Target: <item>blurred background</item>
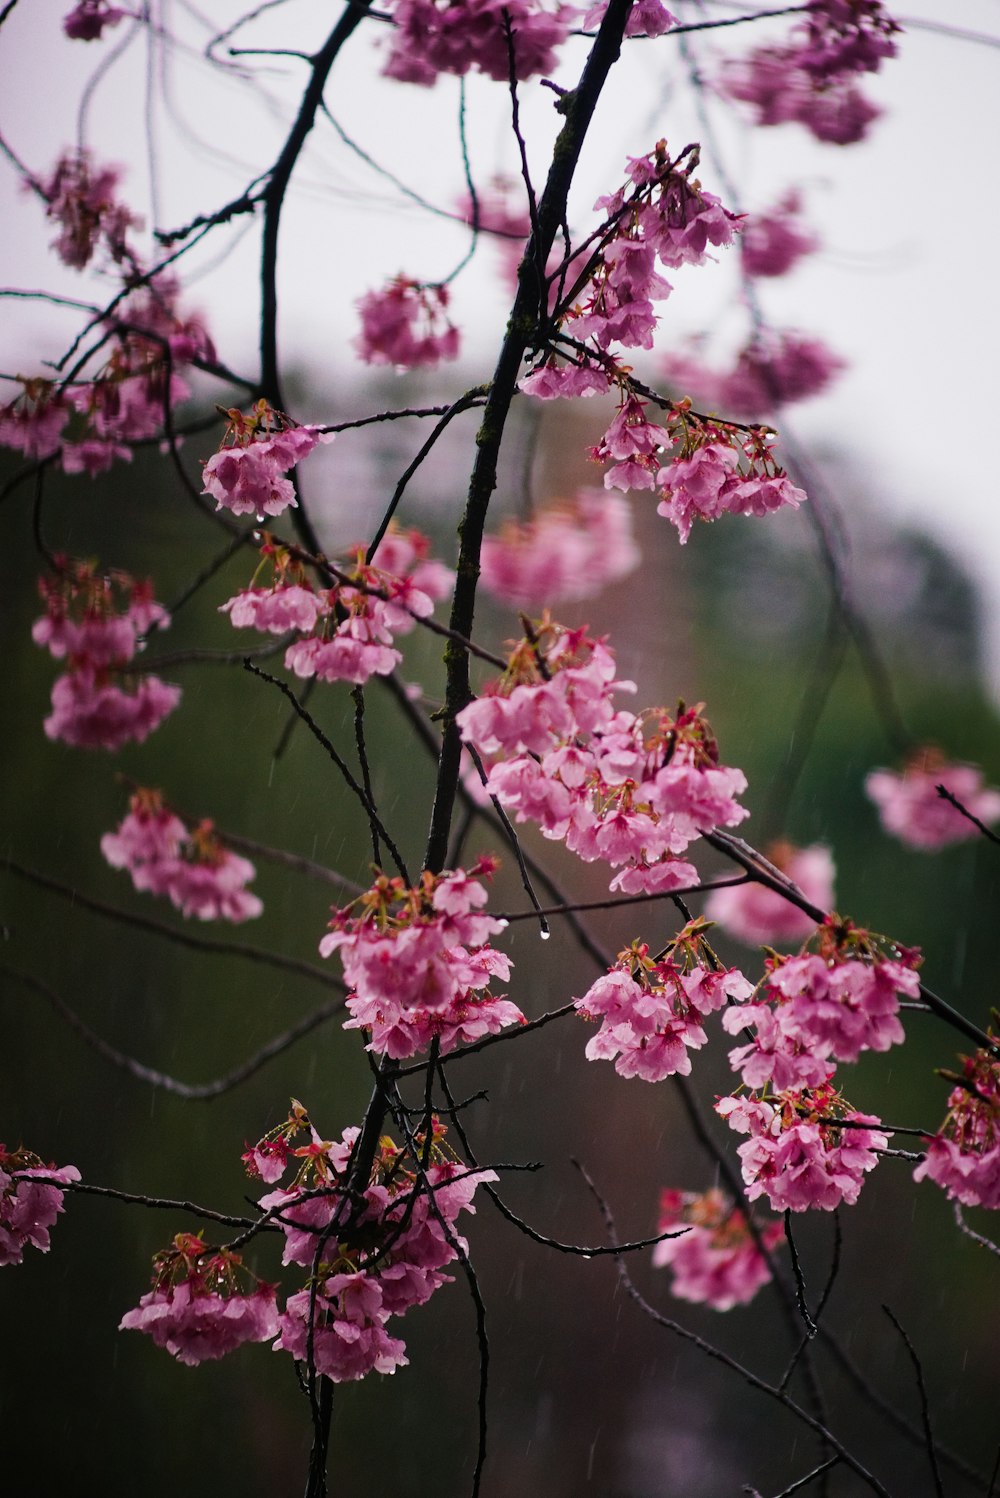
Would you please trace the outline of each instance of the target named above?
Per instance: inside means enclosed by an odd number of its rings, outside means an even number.
[[[791,422],[844,527],[856,602],[889,666],[908,729],[1000,777],[996,710],[997,529],[983,438],[992,409],[989,142],[996,50],[915,29],[867,92],[890,110],[868,145],[840,153],[805,144],[790,127],[756,136],[720,118],[720,145],[751,206],[804,179],[825,250],[768,301],[776,321],[823,334],[853,365],[838,387]],[[596,600],[558,611],[609,635],[641,702],[705,701],[726,762],[747,772],[750,841],[780,834],[833,848],[840,911],[927,953],[926,981],[981,1024],[995,1000],[996,849],[976,840],[929,858],[887,841],[861,788],[866,771],[895,757],[863,664],[852,649],[827,671],[828,592],[806,512],[699,527],[684,552],[645,495],[631,498],[643,568]],[[187,1082],[219,1076],[330,997],[324,984],[140,933],[3,876],[3,1132],[96,1183],[243,1212],[251,1194],[238,1157],[300,1097],[327,1138],[361,1117],[370,1086],[358,1039],[330,1021],[217,1101],[185,1103],[108,1066],[11,969],[35,975],[112,1045]],[[116,1325],[147,1287],[149,1256],[194,1219],[72,1195],[50,1252],[0,1276],[7,1354],[0,1387],[10,1492],[277,1495],[301,1490],[309,1445],[308,1412],[289,1361],[258,1346],[191,1370]],[[466,1229],[487,1305],[491,1343],[489,1495],[715,1498],[752,1488],[774,1494],[820,1459],[804,1428],[637,1312],[618,1290],[611,1262],[568,1258],[530,1243],[484,1202]],[[183,705],[147,743],[112,759],[50,743],[42,733],[54,669],[29,638],[38,605],[31,507],[23,491],[5,501],[0,593],[7,663],[3,854],[110,904],[192,930],[102,861],[98,840],[121,820],[128,795],[114,771],[160,787],[178,809],[368,882],[367,830],[316,743],[297,729],[278,758],[288,707],[238,668],[177,666]],[[571,1160],[580,1159],[609,1200],[623,1238],[653,1233],[661,1186],[701,1192],[717,1182],[671,1082],[651,1087],[584,1060],[587,1027],[571,1019],[463,1062],[451,1074],[465,1095],[489,1091],[466,1115],[482,1161],[544,1164],[502,1177],[503,1198],[536,1229],[569,1242],[601,1243],[602,1221]],[[434,228],[318,126],[283,230],[281,335],[291,411],[333,423],[370,410],[436,403],[490,374],[504,294],[488,290],[489,245],[454,294],[466,340],[461,369],[425,376],[372,375],[350,357],[354,297],[400,269],[430,279],[459,259],[467,241],[458,227]],[[988,1477],[995,1455],[995,1300],[989,1255],[956,1232],[949,1203],[903,1160],[883,1160],[844,1219],[843,1262],[826,1315],[871,1388],[916,1424],[920,1411],[909,1357],[881,1310],[888,1303],[920,1352],[938,1437]],[[193,7],[171,4],[159,16],[185,46],[164,52],[155,109],[144,103],[150,56],[141,37],[94,90],[86,129],[97,153],[125,162],[151,223],[175,225],[221,201],[274,158],[300,74],[293,59],[247,60],[267,85],[240,116],[237,90],[197,59],[206,31]],[[411,1366],[336,1392],[330,1491],[359,1498],[468,1492],[475,1450],[477,1359],[472,1302],[460,1281],[400,1323]],[[99,480],[51,480],[43,514],[48,544],[155,578],[158,598],[175,600],[220,545],[154,452]],[[62,5],[36,0],[5,22],[4,137],[40,171],[72,136],[80,89],[122,34],[90,49],[61,41]],[[441,204],[458,195],[454,79],[427,94],[375,83],[378,60],[360,47],[328,99],[373,155]],[[674,56],[635,47],[606,101],[578,195],[579,214],[619,180],[623,155],[699,134]],[[425,432],[403,422],[341,436],[302,470],[304,493],[329,548],[364,539]],[[582,452],[608,422],[597,402],[533,410],[515,411],[497,497],[498,516],[596,482]],[[958,1038],[930,1016],[911,1016],[906,1046],[849,1071],[850,1103],[900,1125],[934,1128],[941,1120]],[[425,837],[434,767],[406,732],[390,693],[374,682],[366,694],[377,803],[414,865]],[[770,1377],[779,1377],[792,1345],[771,1291],[724,1315],[676,1301],[645,1253],[634,1261],[635,1282],[657,1307]],[[823,1366],[830,1424],[900,1497],[934,1492],[925,1451],[900,1436],[836,1366]],[[264,916],[232,939],[314,962],[332,898],[329,887],[259,860]],[[560,925],[545,946],[527,921],[510,928],[511,996],[531,1018],[586,990],[597,971]],[[208,247],[193,291],[229,364],[254,370],[254,228],[213,268]],[[474,412],[458,417],[408,489],[402,520],[426,530],[449,563],[477,425]],[[52,233],[8,173],[3,284],[66,289],[44,247]],[[185,606],[150,655],[235,641],[217,607],[250,580],[247,560],[237,557]],[[680,333],[741,316],[725,265],[683,272],[666,314]],[[75,330],[69,314],[6,302],[8,368],[56,355]],[[484,178],[509,161],[502,101],[470,79],[473,161]],[[612,952],[638,937],[661,946],[676,929],[666,905],[592,917],[593,935]],[[330,17],[293,5],[263,17],[250,45],[310,45]],[[820,1212],[795,1225],[808,1288],[816,1296],[831,1264],[833,1221]],[[525,839],[581,899],[601,898],[607,881],[527,831]],[[411,635],[401,675],[438,699],[443,675],[436,641]],[[354,708],[345,689],[316,690],[311,709],[338,746],[351,746]],[[712,1132],[711,1100],[732,1085],[718,1028],[693,1075]],[[494,650],[518,628],[512,612],[483,600],[476,634]],[[545,99],[525,103],[540,176],[553,122]],[[524,908],[509,857],[494,884],[496,909]],[[987,4],[957,6],[949,21],[986,32],[997,11]],[[279,1278],[279,1247],[268,1241],[251,1255],[258,1274]],[[722,955],[757,976],[756,958],[720,937]],[[214,434],[188,443],[190,473],[215,446]],[[200,387],[190,417],[235,393]],[[853,1498],[858,1480],[837,1472],[830,1495]],[[796,780],[790,775],[804,731],[815,735]],[[156,171],[137,145],[152,120]],[[978,1490],[948,1470],[948,1494]],[[497,841],[475,829],[469,855]]]

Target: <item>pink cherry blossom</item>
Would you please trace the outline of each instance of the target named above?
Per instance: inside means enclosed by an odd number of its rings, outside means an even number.
[[[105,834],[101,839],[101,852],[111,867],[128,869],[136,889],[161,894],[168,893],[170,878],[189,835],[185,823],[165,806],[159,792],[143,789],[137,791],[130,800],[130,810],[114,833]]]
[[[574,16],[573,9],[561,5],[551,12],[536,0],[480,0],[474,5],[449,5],[440,0],[394,0],[391,8],[395,24],[385,74],[397,80],[430,86],[441,72],[462,75],[473,69],[506,84],[511,66],[505,16],[510,28],[515,77],[520,80],[551,72],[556,65],[555,50],[563,41]]]
[[[321,444],[331,442],[336,434],[323,432],[315,426],[290,426],[286,418],[270,409],[265,402],[259,402],[249,419],[236,409],[229,412],[230,424],[222,448],[204,464],[204,492],[216,498],[216,509],[226,508],[236,515],[255,513],[259,517],[280,515],[287,507],[297,505],[293,482],[284,475]]]
[[[153,674],[137,678],[132,691],[102,679],[85,669],[57,677],[52,689],[52,712],[42,723],[48,739],[62,741],[74,747],[99,748],[115,751],[130,742],[142,743],[177,706],[181,695],[180,687],[166,684]]]
[[[801,257],[816,250],[819,240],[801,227],[798,215],[801,209],[801,196],[792,190],[773,208],[765,212],[749,215],[745,221],[740,238],[740,250],[744,269],[748,275],[756,277],[776,277],[786,274]]]
[[[883,829],[909,847],[929,851],[981,835],[975,825],[937,791],[941,785],[953,794],[971,814],[988,825],[1000,818],[1000,790],[984,786],[982,769],[972,764],[950,763],[934,748],[916,751],[901,772],[874,770],[866,777],[865,790],[878,809]]]
[[[520,388],[526,393],[540,399],[573,398],[586,397],[607,392],[611,382],[610,376],[602,365],[593,364],[586,360],[558,363],[552,358],[533,370],[520,381]]]
[[[455,580],[452,571],[428,555],[428,539],[416,530],[403,531],[391,526],[380,542],[372,565],[365,563],[365,545],[356,545],[352,558],[333,569],[339,580],[333,587],[315,590],[300,559],[266,535],[260,552],[273,565],[273,579],[270,589],[255,586],[242,591],[222,606],[234,625],[281,633],[292,627],[302,635],[288,647],[284,658],[286,667],[300,677],[363,684],[372,676],[390,674],[403,658],[393,643],[396,636],[411,632],[418,621],[432,614],[435,600],[447,596]]]
[[[63,18],[63,30],[68,38],[88,41],[101,39],[104,28],[116,26],[120,20],[132,13],[108,4],[108,0],[78,0],[77,4]]]
[[[673,1074],[690,1075],[691,1061],[687,1051],[703,1047],[707,1038],[702,1023],[705,1017],[730,1001],[739,1002],[749,997],[753,988],[738,970],[707,969],[700,960],[699,927],[683,930],[662,958],[653,959],[641,942],[619,956],[618,963],[580,998],[573,1000],[578,1013],[588,1020],[601,1020],[600,1028],[585,1048],[588,1059],[614,1059],[616,1072],[625,1077],[638,1076],[653,1083]]]
[[[626,22],[625,35],[654,37],[664,34],[672,27],[679,24],[677,18],[658,0],[636,0]],[[607,10],[608,0],[599,0],[596,4],[591,5],[584,15],[583,24],[586,30],[596,30],[600,25]]]
[[[314,629],[320,617],[329,612],[330,604],[327,597],[301,585],[292,584],[287,586],[276,586],[269,590],[254,588],[243,590],[221,606],[220,611],[230,614],[230,622],[237,628],[252,628],[265,632],[283,634],[292,629],[307,634]]]
[[[52,245],[65,264],[77,270],[85,269],[102,241],[115,262],[122,260],[128,252],[125,233],[140,221],[114,197],[121,170],[117,167],[108,165],[96,167],[90,152],[84,149],[63,152],[50,176],[33,184],[47,203],[46,215],[60,226],[60,234]]]
[[[164,805],[160,792],[141,787],[131,798],[129,812],[115,833],[103,836],[100,850],[112,867],[128,869],[136,889],[167,897],[187,917],[194,915],[203,920],[224,919],[236,923],[259,916],[263,908],[260,900],[245,889],[256,873],[253,864],[224,847],[211,822],[206,820],[190,829]]]
[[[49,1230],[63,1210],[64,1193],[58,1189],[58,1184],[68,1184],[81,1180],[77,1167],[47,1165],[36,1155],[23,1149],[9,1152],[0,1144],[0,1266],[22,1263],[24,1247],[31,1246],[46,1254],[50,1246]]]
[[[478,911],[486,898],[485,888],[461,869],[434,876],[426,872],[419,887],[407,890],[401,880],[383,877],[351,906],[333,912],[330,933],[319,943],[322,957],[338,951],[351,992],[346,1002],[351,1018],[344,1026],[369,1032],[369,1050],[396,1058],[411,1056],[439,1037],[442,1051],[524,1019],[515,1005],[486,991],[494,977],[509,978],[510,960],[487,945],[490,937],[505,929],[505,922]],[[489,860],[471,872],[490,872],[493,866]]]
[[[155,1256],[154,1286],[122,1320],[118,1329],[143,1331],[185,1365],[193,1365],[222,1357],[244,1343],[274,1339],[279,1329],[275,1286],[255,1281],[252,1290],[240,1290],[240,1282],[248,1277],[238,1255],[228,1250],[209,1248],[191,1234],[178,1234],[171,1248]]]
[[[777,892],[750,880],[736,887],[714,891],[706,902],[705,913],[709,920],[716,922],[729,934],[749,945],[792,944],[803,940],[813,932],[816,924],[808,915]],[[825,912],[833,907],[834,863],[829,849],[819,844],[800,849],[787,844],[777,844],[766,849],[768,858],[799,890],[808,901]]]
[[[965,1205],[1000,1210],[1000,1061],[983,1047],[971,1057],[963,1058],[961,1076],[944,1072],[958,1083],[949,1096],[947,1117],[937,1134],[928,1140],[926,1157],[914,1170],[914,1180],[930,1179],[943,1189],[951,1199]]]
[[[484,537],[481,558],[481,584],[487,593],[520,609],[541,602],[550,604],[589,597],[636,569],[640,557],[632,535],[631,510],[619,497],[581,489],[573,503],[549,506],[524,523],[506,522],[498,535]]]
[[[721,1312],[749,1302],[770,1278],[770,1271],[749,1230],[743,1213],[716,1188],[700,1196],[667,1189],[662,1192],[658,1232],[687,1226],[687,1230],[654,1245],[652,1262],[655,1267],[669,1267],[673,1275],[671,1293],[679,1298],[708,1305]],[[771,1221],[759,1228],[765,1248],[772,1251],[785,1239],[782,1223]]]
[[[845,367],[844,361],[815,337],[808,337],[792,330],[772,332],[765,340],[753,340],[740,351],[730,371],[713,370],[690,355],[672,355],[663,362],[664,373],[675,387],[681,387],[703,405],[709,405],[734,417],[751,420],[767,417],[782,406],[821,394]]]
[[[315,1292],[308,1288],[290,1297],[279,1322],[280,1335],[274,1346],[274,1351],[285,1350],[299,1361],[306,1361],[309,1336],[310,1307],[314,1304],[312,1345],[315,1369],[335,1383],[359,1380],[372,1371],[386,1375],[407,1364],[405,1344],[384,1331],[388,1314],[383,1308],[382,1290],[378,1281],[360,1270],[354,1273],[338,1273],[322,1281]]]
[[[790,1090],[779,1095],[779,1107],[757,1105],[757,1112],[736,1107],[737,1099],[724,1098],[715,1106],[739,1132],[749,1132],[751,1137],[738,1149],[749,1201],[766,1194],[774,1211],[802,1211],[814,1208],[830,1212],[843,1203],[855,1204],[866,1173],[877,1165],[877,1152],[886,1148],[888,1142],[875,1117],[847,1109],[829,1083],[813,1089]]]
[[[718,825],[737,825],[747,813],[735,800],[747,786],[741,771],[718,765],[718,751],[707,724],[697,711],[682,711],[675,720],[661,707],[639,716],[615,710],[613,695],[634,685],[616,680],[615,661],[607,647],[588,638],[585,630],[567,631],[546,621],[539,636],[525,639],[514,649],[505,675],[457,715],[461,736],[489,759],[500,756],[490,767],[486,788],[521,821],[536,820],[547,837],[565,839],[568,848],[586,861],[604,860],[623,871],[613,887],[655,890],[678,888],[695,881],[695,869],[676,858],[704,831]]]
[[[62,431],[70,417],[70,408],[51,382],[43,379],[22,379],[22,393],[0,409],[0,445],[21,452],[27,459],[46,458],[58,451]]]
[[[772,125],[794,120],[806,126],[819,140],[846,145],[862,139],[871,121],[881,112],[854,87],[852,74],[879,70],[882,60],[896,54],[894,35],[899,29],[876,0],[848,3],[844,0],[824,0],[810,7],[805,20],[793,29],[790,46],[759,48],[745,58],[727,64],[718,83],[723,93],[753,105],[756,124]]]
[[[779,1093],[801,1086],[814,1087],[824,1081],[832,1060],[854,1063],[865,1050],[882,1052],[905,1039],[898,1016],[900,997],[915,1001],[921,993],[917,971],[921,958],[918,950],[895,948],[836,916],[829,916],[813,935],[818,951],[768,959],[766,976],[751,1004],[731,1008],[723,1018],[724,1027],[733,1035],[753,1028],[751,1042],[730,1052],[730,1061],[748,1087],[759,1088],[768,1083]]]
[[[454,360],[459,354],[459,332],[447,318],[448,292],[444,286],[426,286],[401,275],[390,281],[382,291],[370,291],[357,303],[361,316],[361,332],[353,343],[363,361],[370,364],[389,364],[401,369],[435,366],[442,361]],[[432,9],[434,0],[426,0]]]

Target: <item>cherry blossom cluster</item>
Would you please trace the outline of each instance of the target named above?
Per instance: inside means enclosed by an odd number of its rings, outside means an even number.
[[[731,1051],[729,1060],[748,1088],[759,1089],[770,1085],[776,1092],[821,1085],[832,1075],[831,1061],[854,1063],[864,1050],[882,1052],[903,1041],[905,1035],[898,1017],[900,997],[915,1001],[921,992],[917,972],[921,959],[918,951],[885,944],[868,932],[830,915],[815,933],[816,951],[785,957],[774,955],[767,960],[767,973],[752,1002],[733,1006],[723,1016],[723,1026],[730,1034],[751,1033],[750,1042]]]
[[[556,65],[555,50],[565,38],[576,13],[572,6],[560,4],[550,11],[537,0],[479,0],[474,4],[455,4],[442,0],[392,0],[390,11],[395,24],[384,74],[399,81],[431,87],[441,72],[460,76],[475,70],[506,84],[512,73],[519,80],[551,72]]]
[[[876,1117],[852,1111],[828,1081],[814,1088],[793,1089],[779,1093],[771,1100],[727,1095],[716,1102],[716,1110],[736,1132],[751,1136],[738,1149],[749,1201],[766,1195],[774,1211],[834,1210],[843,1203],[855,1204],[866,1173],[874,1168],[888,1141]]]
[[[428,556],[429,542],[418,530],[402,531],[391,525],[377,548],[372,564],[365,563],[365,545],[355,546],[352,559],[331,570],[341,579],[334,587],[314,589],[301,559],[265,535],[261,547],[262,557],[273,569],[270,589],[253,585],[221,605],[235,627],[282,634],[291,629],[304,636],[287,647],[284,665],[299,677],[364,684],[372,675],[389,675],[403,658],[393,643],[396,636],[411,632],[419,620],[432,614],[435,600],[448,596],[455,576],[449,569]]]
[[[320,444],[332,442],[335,434],[323,432],[313,425],[296,425],[283,413],[276,411],[262,398],[248,415],[235,408],[227,412],[229,422],[220,449],[203,464],[204,492],[217,500],[216,509],[226,508],[236,515],[255,514],[260,523],[267,516],[277,516],[297,504],[293,482],[285,475]]]
[[[846,366],[843,360],[818,339],[789,329],[756,336],[740,350],[731,369],[721,371],[710,367],[690,351],[673,354],[661,361],[662,372],[674,387],[689,391],[703,405],[755,421],[789,404],[821,394]]]
[[[855,74],[878,71],[883,59],[896,55],[895,35],[901,30],[889,17],[878,0],[817,0],[793,31],[790,46],[761,48],[725,66],[717,85],[725,95],[752,105],[757,125],[774,125],[796,120],[822,141],[846,146],[863,139],[871,122],[882,113],[851,82]]]
[[[658,319],[653,304],[670,296],[673,287],[656,269],[658,263],[671,270],[685,264],[700,265],[708,258],[709,248],[730,245],[741,226],[741,217],[727,210],[716,196],[703,190],[693,174],[698,160],[697,147],[689,147],[676,158],[671,158],[666,141],[661,140],[647,156],[628,159],[626,184],[610,195],[600,197],[594,205],[606,218],[598,246],[564,300],[571,303],[557,320],[558,337],[581,350],[597,389],[609,387],[617,370],[611,347],[651,349]],[[523,381],[523,389],[542,398],[582,393],[572,363],[560,366],[552,358]]]
[[[514,647],[505,673],[456,716],[462,738],[488,760],[500,755],[489,771],[486,787],[520,821],[535,821],[547,838],[561,840],[584,861],[603,860],[619,871],[609,886],[627,893],[665,891],[697,884],[697,870],[680,856],[706,829],[737,825],[748,813],[735,800],[747,786],[742,772],[718,764],[718,747],[699,709],[680,708],[675,718],[665,708],[651,708],[638,715],[614,709],[615,692],[634,689],[634,684],[617,680],[613,654],[603,642],[591,640],[584,629],[569,631],[546,620]]]
[[[64,33],[68,38],[88,41],[101,39],[104,28],[116,26],[119,21],[134,13],[109,4],[107,0],[78,0],[77,4],[64,16],[62,24]]]
[[[943,786],[980,822],[990,824],[1000,819],[1000,790],[984,786],[982,770],[973,764],[949,763],[937,748],[926,746],[915,751],[900,772],[881,769],[870,772],[865,781],[865,791],[878,809],[883,829],[909,847],[929,851],[978,836],[978,829],[956,806],[939,794],[938,787]]]
[[[1000,1059],[984,1047],[970,1057],[963,1057],[961,1074],[941,1073],[957,1084],[948,1098],[948,1114],[939,1132],[928,1140],[926,1156],[914,1171],[914,1180],[930,1179],[942,1188],[950,1198],[962,1204],[1000,1210]]]
[[[434,1117],[429,1140],[418,1132],[407,1149],[398,1148],[387,1135],[380,1139],[367,1184],[359,1190],[350,1182],[360,1131],[349,1127],[338,1142],[321,1139],[301,1104],[293,1101],[289,1117],[243,1156],[250,1174],[274,1185],[294,1162],[293,1182],[262,1197],[263,1223],[275,1222],[285,1235],[283,1262],[308,1268],[311,1281],[278,1309],[275,1286],[256,1281],[231,1249],[206,1247],[200,1238],[180,1233],[169,1248],[154,1257],[154,1288],[122,1320],[121,1329],[143,1330],[185,1364],[221,1357],[244,1342],[274,1340],[274,1350],[283,1350],[335,1382],[356,1381],[372,1371],[388,1375],[407,1362],[404,1343],[385,1330],[389,1319],[425,1302],[452,1277],[442,1271],[468,1250],[454,1226],[462,1211],[474,1213],[473,1199],[478,1186],[498,1179],[492,1170],[465,1170],[444,1145],[445,1130]],[[297,1146],[293,1143],[304,1132],[310,1142]]]
[[[425,285],[401,275],[391,280],[382,290],[368,292],[357,303],[361,318],[361,330],[353,344],[363,362],[376,365],[389,364],[401,370],[423,367],[429,368],[459,357],[460,333],[447,317],[449,295],[445,285]]]
[[[58,660],[65,660],[69,668],[52,686],[52,714],[43,722],[46,735],[77,747],[97,747],[116,750],[129,741],[142,742],[174,708],[180,699],[180,687],[166,684],[154,675],[130,673],[127,669],[151,629],[166,627],[170,619],[163,607],[153,600],[151,582],[137,582],[123,572],[100,572],[93,563],[56,558],[55,575],[38,580],[47,612],[33,624],[32,638]]]
[[[56,1183],[67,1184],[81,1180],[77,1167],[47,1165],[38,1156],[23,1148],[9,1151],[0,1143],[0,1266],[22,1263],[24,1247],[31,1245],[44,1254],[50,1247],[49,1230],[63,1209],[64,1194]]]
[[[65,264],[76,270],[84,270],[95,254],[102,243],[115,262],[131,257],[126,238],[127,231],[141,222],[115,196],[122,169],[111,165],[97,166],[86,148],[64,151],[50,176],[31,184],[46,201],[46,216],[58,224],[60,232],[52,246]]]
[[[298,1361],[306,1360],[311,1320],[314,1363],[318,1372],[337,1382],[358,1380],[371,1371],[387,1374],[406,1363],[405,1344],[385,1331],[388,1320],[424,1303],[452,1277],[441,1271],[467,1252],[467,1244],[454,1227],[461,1211],[474,1212],[473,1198],[479,1185],[498,1179],[492,1170],[465,1171],[444,1146],[445,1131],[435,1117],[428,1149],[424,1135],[416,1134],[410,1149],[399,1149],[386,1135],[381,1138],[367,1188],[349,1195],[346,1187],[359,1131],[349,1128],[338,1143],[323,1142],[311,1129],[311,1144],[291,1153],[305,1159],[292,1186],[263,1196],[259,1205],[278,1219],[286,1236],[283,1263],[299,1263],[314,1272],[315,1284],[288,1298],[275,1349],[289,1351]]]
[[[666,1188],[661,1193],[658,1232],[687,1228],[653,1247],[653,1266],[670,1268],[672,1275],[671,1293],[677,1297],[724,1311],[749,1302],[771,1277],[766,1259],[757,1246],[743,1212],[717,1188],[699,1195]],[[768,1252],[775,1250],[785,1237],[781,1222],[771,1221],[759,1226],[759,1238]]]
[[[171,1247],[154,1255],[153,1288],[123,1317],[118,1330],[136,1330],[150,1335],[155,1345],[168,1351],[180,1362],[192,1366],[225,1356],[243,1343],[273,1340],[279,1329],[275,1285],[258,1281],[243,1264],[239,1255],[226,1248],[206,1247],[201,1238],[184,1232],[175,1236]]]
[[[245,889],[256,873],[254,865],[225,847],[208,819],[189,829],[184,822],[166,806],[159,791],[140,787],[130,799],[130,810],[115,832],[103,835],[100,850],[111,867],[128,869],[136,889],[167,897],[187,918],[193,915],[202,920],[225,920],[238,923],[261,915],[262,901]]]
[[[707,1038],[702,1024],[707,1016],[731,1002],[741,1002],[751,996],[753,987],[738,969],[721,969],[704,943],[704,921],[690,921],[662,953],[652,957],[646,944],[638,942],[619,954],[616,964],[580,998],[573,999],[577,1011],[584,1019],[600,1021],[600,1028],[586,1046],[586,1058],[614,1060],[618,1075],[656,1082],[674,1074],[687,1075],[691,1072],[690,1050],[705,1046]]]
[[[501,601],[522,608],[543,603],[553,604],[592,597],[607,585],[626,576],[638,566],[640,555],[634,540],[629,505],[617,496],[582,488],[573,502],[548,505],[527,522],[506,521],[498,534],[484,536],[481,554],[481,585],[486,592]]]
[[[816,250],[820,244],[817,238],[803,227],[799,217],[802,205],[799,191],[792,189],[769,211],[748,215],[744,222],[739,242],[743,268],[750,277],[777,277],[786,274],[803,256]]]
[[[177,283],[163,274],[128,295],[113,316],[102,320],[112,345],[111,355],[94,375],[63,388],[41,377],[20,377],[21,392],[0,410],[0,444],[22,452],[27,458],[45,458],[56,454],[65,473],[98,475],[118,461],[131,461],[131,444],[153,438],[167,426],[171,411],[191,393],[178,368],[195,361],[214,358],[214,347],[198,315],[182,316],[176,305]]]
[[[617,412],[600,442],[588,450],[592,461],[611,464],[604,476],[605,487],[623,490],[651,489],[660,492],[658,511],[674,524],[684,545],[696,520],[711,521],[726,513],[763,516],[783,507],[797,508],[806,498],[804,491],[793,485],[774,455],[770,430],[740,427],[719,419],[707,419],[694,412],[687,398],[670,405],[665,427],[649,420],[649,404],[633,392],[627,376],[620,379],[621,400]],[[583,365],[564,365],[563,369],[583,372]]]
[[[350,905],[333,912],[329,932],[320,943],[321,956],[339,952],[346,980],[352,990],[346,1002],[351,1015],[344,1028],[361,1029],[370,1035],[368,1050],[397,1059],[411,1056],[438,1040],[441,1054],[525,1020],[519,1009],[504,997],[489,993],[491,979],[508,980],[511,966],[508,957],[489,946],[489,938],[505,929],[506,922],[482,913],[489,894],[477,876],[491,874],[497,864],[484,857],[468,873],[460,869],[435,875],[425,870],[417,887],[407,888],[402,880],[379,876],[371,888]]]
[[[813,934],[816,924],[811,917],[777,891],[749,878],[745,883],[713,891],[706,902],[705,913],[709,920],[720,925],[728,934],[751,946],[798,943]],[[765,849],[766,857],[776,870],[791,882],[805,899],[825,912],[834,906],[834,865],[830,850],[821,844],[800,849],[781,841]]]

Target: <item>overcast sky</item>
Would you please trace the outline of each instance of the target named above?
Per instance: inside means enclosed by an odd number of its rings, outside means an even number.
[[[862,86],[887,111],[865,145],[847,149],[820,146],[796,126],[749,132],[717,103],[711,109],[719,150],[745,209],[762,208],[796,182],[805,188],[808,216],[825,248],[762,297],[770,321],[821,335],[851,366],[829,394],[793,412],[795,431],[807,440],[847,447],[886,513],[920,520],[974,572],[988,605],[990,680],[1000,695],[1000,529],[995,458],[1000,217],[995,157],[1000,121],[1000,0],[906,0],[903,17],[924,18],[998,39],[993,46],[909,27],[896,58]],[[126,192],[150,221],[171,228],[230,199],[274,159],[306,70],[297,58],[242,59],[264,88],[253,93],[199,56],[208,32],[187,3],[162,0],[153,9],[182,45],[165,53],[138,33],[94,90],[84,138],[98,156],[126,166]],[[429,281],[446,276],[467,247],[465,231],[414,206],[348,149],[325,120],[315,129],[284,223],[281,245],[281,348],[286,367],[310,365],[319,391],[359,377],[351,351],[357,296],[399,270]],[[382,57],[359,33],[336,65],[326,101],[342,127],[378,161],[435,204],[450,209],[461,188],[458,81],[444,77],[432,91],[386,83],[377,76]],[[87,79],[128,37],[125,25],[94,45],[65,41],[58,26],[70,0],[21,0],[0,33],[0,63],[5,81],[0,120],[5,139],[33,170],[45,172],[77,130],[77,101]],[[631,47],[603,99],[573,201],[574,222],[585,227],[594,197],[619,185],[625,154],[643,154],[662,135],[676,148],[704,136],[674,38]],[[189,303],[205,308],[221,353],[230,364],[255,372],[257,226],[244,219],[192,255]],[[97,293],[42,252],[52,233],[6,166],[0,173],[0,285],[39,287],[91,298]],[[682,269],[663,313],[660,344],[711,325],[722,347],[744,328],[732,265]],[[478,380],[490,371],[505,304],[490,280],[497,261],[489,245],[455,284],[454,309],[464,332],[466,373]],[[506,90],[474,77],[465,88],[469,152],[477,186],[513,166]],[[1,368],[9,374],[58,351],[75,329],[70,314],[7,302]],[[237,39],[246,46],[314,47],[332,8],[288,0]],[[534,175],[540,180],[559,119],[547,89],[526,89],[522,108]],[[698,40],[698,63],[709,74],[716,57],[786,33],[787,19]],[[201,10],[223,27],[244,9],[228,0],[202,0]],[[581,39],[567,46],[560,80],[572,82],[587,46]],[[701,175],[706,188],[721,190],[706,150]],[[156,78],[156,103],[147,106],[149,77]]]

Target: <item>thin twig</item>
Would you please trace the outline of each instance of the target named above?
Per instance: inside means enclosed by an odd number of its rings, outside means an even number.
[[[331,1018],[344,1012],[345,1000],[341,997],[327,1002],[268,1042],[245,1061],[221,1077],[203,1084],[189,1084],[148,1066],[114,1047],[100,1036],[49,986],[31,975],[3,966],[0,971],[33,989],[47,1000],[52,1007],[85,1042],[108,1062],[142,1082],[188,1100],[209,1101],[234,1089],[252,1076],[268,1062]]]
[[[327,753],[361,804],[370,821],[386,845],[400,875],[407,884],[411,883],[406,866],[392,838],[385,828],[363,786],[357,781],[349,767],[326,735],[298,699],[287,684],[255,666],[247,656],[244,660],[245,669],[279,689],[291,703],[296,713]]]
[[[931,1468],[935,1492],[938,1498],[945,1498],[941,1480],[930,1416],[928,1396],[921,1363],[911,1340],[907,1333],[888,1305],[883,1304],[882,1309],[901,1337],[913,1365],[919,1393],[921,1408],[921,1415],[925,1438],[926,1447]]]

